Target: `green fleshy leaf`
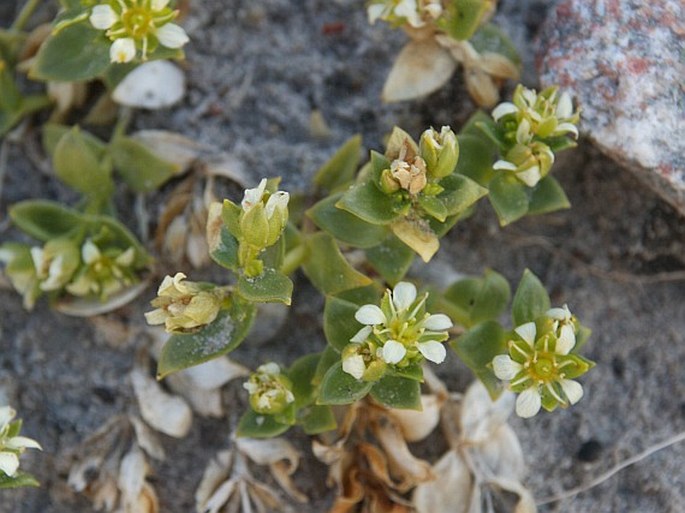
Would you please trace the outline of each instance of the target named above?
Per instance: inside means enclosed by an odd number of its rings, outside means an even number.
[[[371,396],[380,403],[391,408],[422,410],[420,383],[416,380],[390,375],[386,375],[377,383],[373,387],[370,392]]]
[[[327,345],[320,357],[312,382],[312,385],[319,386],[328,370],[334,365],[340,361],[340,355],[331,345]]]
[[[422,367],[420,363],[415,363],[402,368],[395,368],[391,371],[391,375],[404,378],[415,381],[420,382],[424,382]]]
[[[482,135],[472,135],[471,133],[458,136],[460,151],[460,157],[455,172],[468,177],[483,186],[487,186],[493,176],[493,172],[492,167],[496,150],[494,144]]]
[[[481,21],[487,10],[489,2],[482,0],[452,0],[447,6],[445,10],[446,12],[439,22],[439,26],[447,32],[453,38],[461,41],[470,39],[474,34],[480,25]]]
[[[465,176],[457,174],[453,174],[441,180],[440,185],[446,189],[436,197],[444,206],[446,216],[441,219],[435,216],[439,221],[444,222],[446,217],[457,216],[463,213],[480,199],[488,193],[488,190],[481,186],[475,181]]]
[[[456,282],[445,291],[444,297],[451,305],[450,313],[458,323],[468,328],[487,320],[494,320],[504,311],[511,297],[511,292],[508,282],[502,275],[487,269],[483,278],[469,278]]]
[[[306,213],[318,227],[342,242],[354,247],[369,248],[374,246],[388,234],[386,227],[366,222],[355,215],[335,206],[343,194],[335,194],[320,201]]]
[[[367,304],[377,304],[380,300],[384,288],[378,282],[374,282],[367,286],[344,291],[336,295],[337,298],[353,303],[359,306]]]
[[[288,305],[291,303],[291,298],[293,287],[293,283],[288,277],[273,269],[267,268],[260,276],[254,277],[249,277],[241,276],[238,281],[236,291],[242,297],[247,301],[259,303],[279,302]]]
[[[0,489],[10,489],[22,487],[37,487],[41,484],[31,475],[20,471],[11,477],[0,471]]]
[[[295,398],[295,408],[299,409],[309,405],[315,401],[317,387],[312,383],[321,357],[320,353],[310,354],[300,358],[293,363],[287,373],[288,378],[292,381],[292,391]]]
[[[309,251],[309,257],[303,265],[303,270],[314,286],[324,294],[334,295],[346,290],[362,287],[371,284],[372,280],[354,269],[347,261],[338,248],[334,240],[330,235],[323,233],[316,233],[307,239],[306,243]]]
[[[429,262],[439,248],[439,240],[437,235],[432,228],[430,223],[423,220],[419,220],[401,219],[392,224],[391,228],[395,236],[419,255],[425,263]]]
[[[331,407],[327,405],[314,405],[307,407],[299,423],[300,423],[304,431],[308,435],[314,435],[333,430],[337,427],[336,419]]]
[[[111,176],[111,166],[97,155],[86,141],[78,127],[74,127],[57,142],[53,158],[53,164],[57,176],[67,185],[90,198],[99,201],[105,200],[113,193],[114,186]]]
[[[324,333],[329,344],[339,352],[350,343],[350,339],[364,326],[354,318],[355,312],[359,309],[359,305],[353,303],[330,295],[326,300],[323,316],[323,325]]]
[[[381,244],[366,250],[366,255],[369,262],[373,267],[389,284],[393,286],[404,278],[415,258],[415,254],[413,250],[393,235],[389,237],[385,238]]]
[[[417,198],[417,202],[425,212],[425,213],[441,222],[445,221],[448,215],[448,211],[446,205],[439,199],[435,196],[431,196],[419,195]]]
[[[502,153],[506,151],[507,145],[503,132],[497,123],[492,118],[488,117],[484,120],[476,122],[477,127]]]
[[[390,223],[399,217],[394,209],[395,204],[391,196],[384,194],[371,180],[367,180],[360,183],[355,184],[343,194],[336,206],[352,214],[369,223],[376,225],[385,225]]]
[[[512,305],[512,317],[514,326],[517,327],[528,322],[532,322],[549,310],[551,305],[549,297],[542,283],[530,270],[526,269],[515,293]]]
[[[42,129],[42,144],[45,151],[51,158],[54,157],[55,150],[61,138],[71,131],[72,127],[55,123],[46,123]],[[107,147],[105,143],[87,131],[81,131],[80,134],[83,140],[90,149],[92,154],[96,155],[98,159],[102,158]]]
[[[383,171],[390,168],[390,161],[382,154],[372,150],[370,153],[370,172],[372,179],[376,184],[380,183],[381,176]],[[407,137],[411,140],[410,136],[400,129],[395,127],[391,135],[391,139],[387,142],[391,145],[396,143],[401,144],[400,140],[406,140]],[[394,143],[392,139],[395,138]]]
[[[291,426],[287,424],[279,422],[275,419],[273,415],[269,415],[259,414],[250,409],[242,416],[238,424],[236,432],[237,436],[242,437],[256,438],[260,439],[276,437],[286,432]]]
[[[329,192],[333,192],[339,188],[344,187],[353,181],[360,160],[362,139],[360,135],[355,135],[346,141],[337,151],[330,160],[325,163],[317,172],[313,179],[314,183],[319,187]]]
[[[552,151],[556,154],[567,149],[571,149],[577,147],[577,143],[572,139],[563,135],[558,137],[551,137],[544,139],[544,143],[548,145]]]
[[[109,147],[114,167],[127,185],[135,192],[150,192],[156,190],[163,184],[181,171],[181,166],[161,159],[148,150],[143,144],[129,137],[117,137],[112,142]]]
[[[513,43],[505,33],[492,23],[487,23],[479,28],[478,30],[469,41],[477,52],[481,54],[488,52],[496,53],[505,57],[515,65],[520,67],[521,61],[520,57]]]
[[[161,379],[172,373],[207,361],[229,352],[237,348],[246,336],[254,320],[256,308],[251,304],[247,304],[234,300],[229,310],[220,312],[215,321],[197,332],[189,334],[178,334],[171,336],[163,348],[158,362],[157,377]]]
[[[285,255],[286,245],[285,237],[281,236],[276,243],[268,247],[260,254],[260,258],[266,268],[280,270],[283,264]]]
[[[41,46],[29,74],[30,78],[45,81],[69,82],[90,80],[103,73],[110,64],[110,57],[109,53],[111,42],[104,36],[104,31],[93,28],[89,22],[85,21],[62,29],[56,34],[51,35]],[[60,18],[65,19],[75,13],[71,12]]]
[[[572,350],[574,353],[579,351],[585,344],[588,340],[591,335],[592,330],[586,326],[580,325],[576,334],[576,343]]]
[[[566,195],[558,181],[553,177],[548,175],[540,181],[532,191],[528,213],[530,215],[542,214],[564,209],[570,208],[570,203]]]
[[[316,404],[325,405],[337,405],[350,404],[365,397],[371,389],[374,383],[358,380],[353,377],[342,370],[342,361],[330,368],[323,377],[320,387],[319,396]]]
[[[498,217],[501,226],[505,226],[521,218],[528,212],[529,206],[529,188],[508,173],[502,172],[495,176],[489,184],[490,192],[489,197],[492,205]]]
[[[223,267],[232,270],[236,270],[239,268],[238,249],[239,245],[236,239],[228,230],[226,226],[222,226],[220,229],[220,236],[217,238],[215,246],[211,248],[209,253],[212,260]]]
[[[502,386],[490,367],[491,362],[495,356],[506,353],[505,331],[496,321],[487,321],[476,326],[462,335],[455,341],[450,342],[450,346],[462,360],[486,386],[491,397],[495,399],[502,391]]]
[[[46,242],[52,239],[66,237],[83,229],[85,225],[81,214],[74,210],[63,206],[59,203],[45,200],[28,200],[14,204],[9,210],[9,214],[14,223],[23,231],[29,235],[41,241]]]

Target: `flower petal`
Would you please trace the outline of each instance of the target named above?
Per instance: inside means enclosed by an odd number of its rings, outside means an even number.
[[[558,102],[555,113],[557,118],[561,120],[571,117],[573,113],[573,107],[571,97],[567,90],[561,94]]]
[[[110,28],[118,21],[118,17],[116,13],[109,4],[93,6],[89,19],[94,28],[101,30],[106,30]]]
[[[359,330],[350,340],[350,342],[357,343],[361,343],[365,342],[372,331],[372,326],[365,326]]]
[[[99,248],[89,239],[82,245],[82,258],[85,263],[90,265],[99,259],[101,255]]]
[[[536,338],[536,326],[534,322],[530,322],[517,327],[514,331],[525,341],[532,347],[534,345]]]
[[[151,0],[151,6],[152,10],[156,12],[160,11],[166,7],[169,4],[170,0]]]
[[[492,360],[493,370],[497,378],[507,381],[511,381],[522,368],[522,365],[512,360],[509,355],[498,355]]]
[[[266,187],[267,180],[264,177],[256,188],[246,189],[244,193],[244,197],[241,203],[241,205],[244,211],[247,212],[259,202],[261,201]]]
[[[366,325],[371,326],[381,324],[385,324],[386,320],[385,316],[381,309],[376,305],[367,304],[362,306],[355,314],[355,319],[359,322]]]
[[[514,164],[505,160],[499,160],[494,163],[493,168],[493,169],[497,170],[501,170],[516,171],[518,167]]]
[[[265,206],[265,212],[268,219],[272,218],[275,210],[286,210],[289,200],[289,192],[277,191],[269,197]]]
[[[189,38],[184,29],[178,25],[172,23],[168,23],[158,28],[155,34],[161,45],[168,48],[175,49],[180,48],[189,42]]]
[[[443,314],[432,314],[425,320],[423,325],[426,329],[434,331],[444,331],[450,329],[453,325],[452,321],[447,315]]]
[[[13,453],[5,452],[0,452],[0,470],[10,477],[14,476],[19,466],[19,461],[17,455]]]
[[[539,166],[533,166],[517,173],[516,176],[529,187],[534,187],[539,182],[542,177],[541,175]]]
[[[2,406],[0,409],[0,431],[2,431],[5,426],[10,423],[16,415],[16,411],[9,406]]]
[[[135,41],[131,38],[122,38],[114,41],[110,48],[110,61],[116,63],[126,63],[130,62],[135,58],[136,52]]]
[[[374,24],[384,13],[385,5],[381,4],[372,4],[367,8],[367,12],[368,20],[369,24]]]
[[[568,324],[564,324],[561,328],[559,337],[556,344],[555,353],[562,355],[567,355],[572,350],[576,343],[576,339],[574,329],[572,325]]]
[[[516,411],[517,415],[523,418],[530,418],[536,415],[539,411],[541,407],[541,396],[536,385],[523,391],[518,397],[516,401]]]
[[[42,450],[41,445],[36,441],[30,438],[22,436],[15,436],[6,441],[5,446],[11,449],[18,450],[28,448],[32,448]]]
[[[498,105],[492,112],[492,116],[495,121],[497,121],[502,117],[509,114],[518,112],[519,109],[512,103],[508,102],[503,102]]]
[[[408,309],[415,300],[417,295],[417,289],[412,283],[406,282],[399,282],[394,288],[392,292],[392,301],[398,311],[402,311]]]
[[[389,364],[397,364],[403,359],[406,354],[406,348],[400,342],[393,340],[389,340],[383,345],[382,350],[382,357],[385,362]]]
[[[562,321],[568,321],[571,317],[571,313],[566,304],[562,307],[552,308],[547,311],[545,315],[550,318],[555,320]]]
[[[572,123],[560,123],[557,127],[553,134],[554,135],[562,135],[568,133],[572,133],[575,139],[578,139],[579,133],[577,127]]]
[[[446,350],[443,344],[439,342],[435,341],[426,341],[428,342],[419,343],[418,348],[421,354],[428,360],[434,363],[440,364],[445,360],[446,356]]]
[[[355,354],[343,359],[342,364],[342,370],[347,373],[353,376],[357,380],[361,379],[366,369],[365,363],[363,357],[357,354]]]
[[[575,404],[582,398],[583,394],[583,389],[581,385],[577,381],[566,379],[560,379],[559,382],[566,397],[571,405]]]

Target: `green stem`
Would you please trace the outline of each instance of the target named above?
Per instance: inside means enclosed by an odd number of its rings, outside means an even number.
[[[285,275],[290,275],[303,263],[307,256],[307,249],[304,244],[300,244],[291,250],[285,255],[284,259],[283,264],[280,271]]]
[[[11,26],[11,31],[21,31],[25,26],[28,22],[33,13],[38,6],[42,0],[27,0],[27,1],[22,8],[19,14]]]
[[[120,114],[117,121],[112,134],[111,141],[113,141],[120,137],[124,136],[132,117],[132,109],[129,107],[122,107],[120,110]]]

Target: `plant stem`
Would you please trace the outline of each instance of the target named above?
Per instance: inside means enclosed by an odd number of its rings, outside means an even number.
[[[23,29],[38,6],[42,0],[27,0],[17,17],[11,26],[11,31],[19,31],[23,30]]]
[[[290,275],[302,264],[305,259],[307,255],[307,250],[304,244],[300,244],[290,251],[285,255],[283,264],[281,268],[281,272],[286,275]]]

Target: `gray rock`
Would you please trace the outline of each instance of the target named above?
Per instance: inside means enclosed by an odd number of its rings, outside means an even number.
[[[540,34],[537,62],[542,85],[558,84],[572,91],[582,109],[581,129],[607,154],[625,166],[633,169],[642,180],[651,186],[685,215],[685,82],[685,4],[680,0],[657,0],[650,2],[637,2],[633,0],[562,0],[551,10]]]

